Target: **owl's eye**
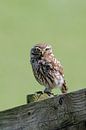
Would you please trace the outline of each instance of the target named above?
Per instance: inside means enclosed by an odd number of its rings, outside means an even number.
[[[51,48],[46,48],[46,51],[51,50]]]
[[[34,49],[39,52],[42,51],[37,47]]]

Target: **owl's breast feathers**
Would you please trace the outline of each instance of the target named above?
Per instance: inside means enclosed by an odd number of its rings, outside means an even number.
[[[59,61],[52,55],[47,56],[43,57],[44,65],[46,63],[50,66],[51,70],[56,71],[58,71],[64,78],[64,74],[63,67],[60,62],[61,61]]]

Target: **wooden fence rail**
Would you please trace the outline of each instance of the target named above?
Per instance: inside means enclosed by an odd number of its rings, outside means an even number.
[[[69,93],[64,95],[54,96],[53,98],[49,98],[41,101],[31,103],[24,105],[8,110],[0,112],[0,130],[86,130],[86,89],[83,89],[78,91]]]

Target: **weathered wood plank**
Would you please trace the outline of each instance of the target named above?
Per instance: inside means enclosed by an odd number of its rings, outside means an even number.
[[[76,129],[79,130],[80,127],[83,126],[83,129],[80,130],[83,130],[85,130],[86,128],[86,89],[82,89],[84,90],[81,90],[63,95],[53,97],[53,98],[48,99],[41,101],[28,104],[20,106],[19,107],[8,110],[1,112],[0,113],[0,130],[76,130],[75,127],[75,126],[79,128]],[[77,125],[78,124],[80,125]]]

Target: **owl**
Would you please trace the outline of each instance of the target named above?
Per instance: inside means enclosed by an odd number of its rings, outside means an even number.
[[[59,60],[56,59],[53,53],[51,45],[49,45],[45,43],[41,43],[37,44],[31,48],[30,55],[30,62],[32,67],[33,73],[35,77],[35,78],[39,83],[40,84],[44,86],[45,87],[44,92],[48,94],[51,94],[52,90],[52,89],[56,88],[60,88],[61,92],[63,93],[67,93],[67,88],[66,83],[64,77],[64,73],[63,68]]]

